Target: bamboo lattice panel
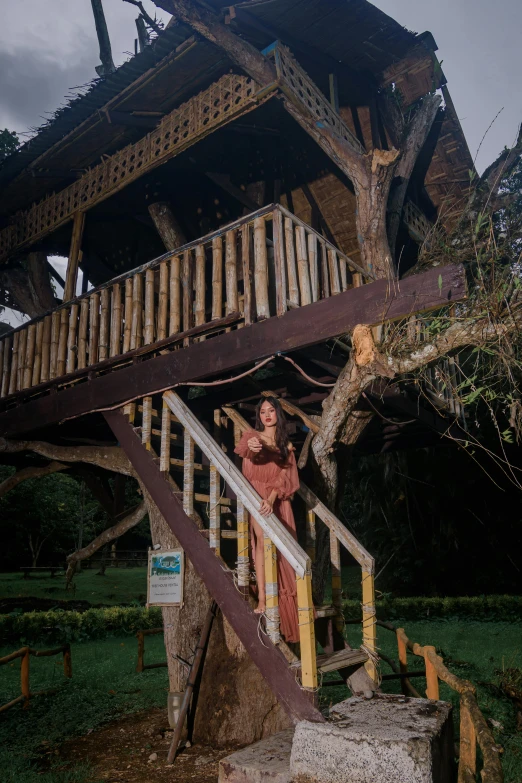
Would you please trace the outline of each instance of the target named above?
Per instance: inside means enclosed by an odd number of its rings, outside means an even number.
[[[227,74],[198,95],[192,98],[163,118],[158,128],[137,142],[127,146],[84,174],[80,179],[61,191],[51,195],[19,216],[15,224],[0,231],[0,259],[5,258],[16,249],[44,236],[72,218],[76,211],[88,209],[111,195],[142,175],[171,158],[238,114],[252,107],[256,102],[254,96],[258,88],[255,82],[243,75]]]
[[[346,141],[352,148],[358,152],[364,153],[364,149],[358,140],[345,123],[339,114],[334,109],[325,96],[313,82],[293,57],[290,50],[278,43],[274,50],[277,71],[283,90],[286,86],[295,98],[315,117],[327,126],[338,136]]]

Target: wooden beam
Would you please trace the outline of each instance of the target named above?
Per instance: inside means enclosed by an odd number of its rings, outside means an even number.
[[[203,538],[195,522],[184,513],[179,499],[161,473],[152,453],[144,448],[127,419],[118,411],[111,411],[104,414],[106,420],[138,475],[210,593],[232,626],[247,651],[292,721],[307,720],[324,723],[324,718],[297,682],[282,653],[266,639],[261,641],[258,634],[258,619],[235,585],[231,575],[224,570],[220,559],[216,557]]]
[[[465,271],[461,265],[434,268],[395,283],[383,280],[346,291],[302,308],[296,308],[277,318],[270,318],[246,328],[235,330],[192,345],[188,348],[159,356],[153,360],[126,367],[48,396],[32,401],[0,414],[0,435],[10,436],[61,421],[65,418],[81,416],[98,408],[122,403],[133,397],[143,397],[176,385],[205,379],[217,374],[222,377],[229,372],[274,354],[307,347],[349,332],[359,323],[371,325],[407,317],[413,313],[439,308],[466,297]]]
[[[262,396],[267,397],[276,397],[284,411],[293,416],[298,416],[303,422],[313,433],[317,433],[320,429],[316,421],[315,421],[297,406],[282,397],[280,397],[272,391],[266,390],[261,392]]]
[[[66,277],[63,298],[64,303],[76,297],[76,286],[78,274],[78,269],[81,256],[81,249],[85,220],[85,212],[81,211],[77,211],[74,216],[70,250],[66,273]]]
[[[252,211],[256,211],[259,209],[259,205],[248,196],[248,194],[230,182],[230,177],[224,174],[209,172],[205,172],[205,175],[213,182],[243,205]]]

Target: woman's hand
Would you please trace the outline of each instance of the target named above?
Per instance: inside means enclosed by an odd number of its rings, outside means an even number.
[[[261,441],[256,437],[254,437],[249,439],[247,443],[249,450],[253,452],[254,453],[259,453],[262,449],[263,447]]]
[[[273,513],[273,504],[268,499],[264,499],[261,503],[259,508],[260,512],[263,516],[266,516],[272,513]]]

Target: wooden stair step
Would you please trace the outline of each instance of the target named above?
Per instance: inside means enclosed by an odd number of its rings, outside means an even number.
[[[333,617],[337,616],[338,613],[335,607],[330,605],[320,606],[315,608],[315,618],[318,619]]]
[[[317,656],[317,665],[318,671],[324,673],[358,665],[366,662],[369,659],[367,653],[359,649],[344,649],[330,654],[322,654]],[[299,669],[301,665],[301,661],[296,661],[290,664],[290,668],[295,669]]]

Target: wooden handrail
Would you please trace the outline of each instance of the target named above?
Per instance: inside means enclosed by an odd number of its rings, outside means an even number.
[[[50,692],[46,691],[31,692],[29,680],[29,661],[31,656],[36,657],[49,657],[63,653],[63,662],[64,676],[68,678],[72,678],[72,670],[71,651],[69,643],[62,646],[49,650],[37,650],[28,646],[19,649],[1,658],[0,659],[0,665],[4,665],[18,658],[21,658],[20,679],[21,695],[0,707],[0,713],[5,711],[16,704],[23,701],[26,708],[31,697]]]

